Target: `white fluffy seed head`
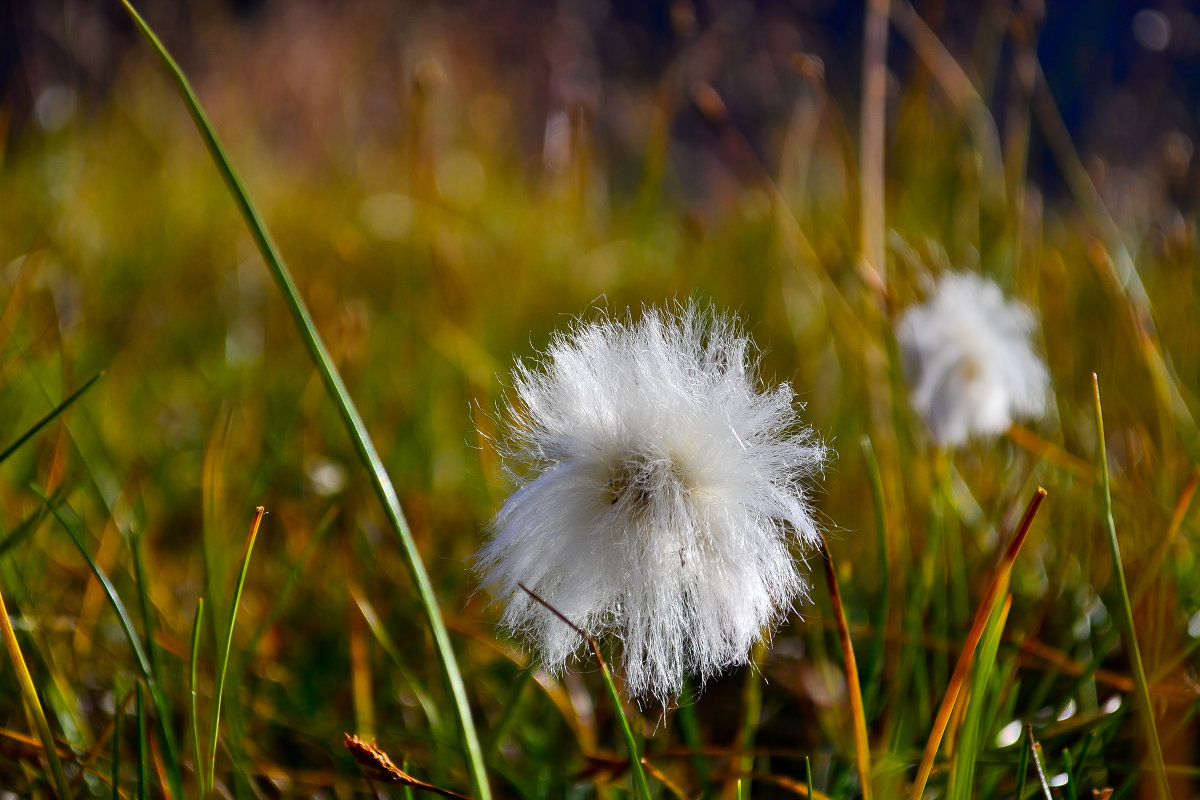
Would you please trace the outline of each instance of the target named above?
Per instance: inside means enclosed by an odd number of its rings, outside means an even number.
[[[685,672],[704,680],[732,665],[745,662],[751,646],[787,613],[806,590],[790,549],[794,543],[812,544],[819,536],[804,481],[821,471],[828,452],[812,431],[799,422],[794,392],[787,383],[759,391],[756,353],[735,319],[689,304],[672,312],[650,308],[640,317],[576,323],[570,332],[557,334],[537,364],[518,363],[513,374],[515,397],[506,410],[509,435],[501,454],[519,486],[491,521],[491,537],[476,555],[477,569],[497,600],[505,604],[501,625],[526,639],[550,671],[559,672],[583,644],[578,634],[519,589],[523,583],[592,637],[614,636],[620,643],[625,686],[631,695],[667,699],[678,694]]]
[[[896,328],[913,407],[923,417],[936,441],[943,446],[960,446],[973,436],[995,436],[1006,430],[1015,419],[1040,417],[1044,412],[1049,388],[1049,374],[1029,341],[1037,323],[1031,311],[1020,303],[1007,301],[997,285],[972,273],[952,273],[941,276],[927,302],[907,309]]]

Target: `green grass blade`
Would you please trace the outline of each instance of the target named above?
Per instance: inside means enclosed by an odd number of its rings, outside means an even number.
[[[149,770],[149,762],[150,758],[147,731],[143,684],[139,682],[136,687],[136,707],[138,746],[137,751],[137,768],[138,772],[137,793],[139,800],[148,800],[150,783]]]
[[[130,614],[111,581],[92,557],[72,525],[53,502],[38,487],[33,487],[33,491],[48,507],[60,524],[68,533],[90,567],[93,574],[101,585],[111,605],[117,614],[119,621],[137,661],[140,670],[149,687],[151,701],[154,706],[164,749],[168,775],[173,796],[183,797],[182,780],[178,767],[177,752],[174,737],[169,725],[169,716],[166,712],[165,701],[154,675],[151,663],[141,639],[134,628]]]
[[[21,651],[3,599],[3,593],[0,591],[0,630],[14,667],[23,699],[33,718],[46,757],[48,777],[61,800],[70,800],[73,796],[48,723],[34,684]]]
[[[692,753],[692,764],[702,789],[702,800],[711,796],[713,790],[708,760],[702,753],[703,744],[699,721],[696,713],[693,699],[695,695],[690,680],[685,678],[683,696],[687,700],[681,700],[676,712],[676,719],[683,741]]]
[[[1138,708],[1155,777],[1159,800],[1168,800],[1171,796],[1166,769],[1154,717],[1154,713],[1145,672],[1136,635],[1131,601],[1123,568],[1112,508],[1111,483],[1107,458],[1102,409],[1097,375],[1093,372],[1093,385],[1100,465],[1102,478],[1104,509],[1104,519],[1114,576],[1117,585],[1118,617],[1126,650],[1129,656],[1138,700]]]
[[[45,494],[35,487],[33,490],[48,507],[60,524],[67,532],[88,564],[93,574],[101,585],[111,605],[118,615],[118,619],[135,656],[140,670],[146,679],[152,680],[153,676],[149,659],[140,638],[134,628],[131,616],[112,583],[106,574],[94,560],[73,526]]]
[[[1020,754],[1018,764],[1017,789],[1015,797],[1018,800],[1023,800],[1025,792],[1030,754],[1032,750],[1033,737],[1032,726],[1031,722],[1024,725],[1025,737]]]
[[[529,596],[577,632],[587,643],[591,649],[598,665],[617,718],[620,729],[628,750],[631,772],[637,796],[642,800],[651,800],[650,789],[642,763],[636,739],[630,726],[618,691],[596,641],[540,596],[522,584],[518,584]]]
[[[229,608],[229,618],[219,662],[214,692],[213,709],[209,742],[209,765],[207,783],[210,787],[215,785],[215,767],[222,700],[237,614],[254,545],[265,509],[260,505],[251,524],[244,548],[238,577]]]
[[[995,607],[989,620],[974,664],[967,704],[960,729],[959,743],[955,755],[956,760],[953,775],[953,788],[949,796],[953,798],[971,798],[978,796],[973,792],[975,769],[978,757],[984,745],[983,737],[987,732],[983,724],[983,712],[987,697],[987,691],[994,670],[999,645],[1012,600],[1011,593],[1003,602]]]
[[[395,665],[403,680],[409,685],[429,723],[430,727],[435,733],[441,730],[442,724],[441,716],[435,704],[422,684],[408,668],[400,654],[400,651],[383,624],[373,606],[368,600],[352,589],[351,596],[376,640]]]
[[[25,443],[61,414],[89,389],[104,375],[103,370],[95,375],[60,403],[50,412],[42,418],[0,454],[0,463],[2,463]]]
[[[144,565],[142,537],[140,534],[134,536],[131,542],[135,583],[138,593],[139,601],[143,617],[143,631],[151,675],[155,683],[161,685],[162,678],[159,661],[154,643],[154,620]]]
[[[327,392],[337,408],[361,460],[370,475],[373,487],[392,529],[399,541],[405,560],[418,591],[458,714],[466,759],[477,800],[491,800],[482,750],[472,717],[465,685],[440,610],[432,584],[399,502],[398,496],[345,384],[326,348],[285,264],[231,161],[226,154],[199,101],[182,71],[155,34],[127,0],[121,0],[128,14],[170,73],[218,169],[225,181],[254,238],[317,368]]]
[[[201,800],[205,797],[205,786],[199,720],[197,708],[198,688],[198,658],[204,606],[204,600],[201,596],[197,602],[192,631],[189,667],[190,711],[193,745],[194,772],[197,788],[197,797]]]
[[[651,794],[634,734],[624,711],[620,696],[610,672],[601,656],[599,648],[594,639],[589,639],[589,643],[598,662],[605,685],[616,714],[620,729],[628,750],[631,772],[637,795],[641,800],[651,800]]]

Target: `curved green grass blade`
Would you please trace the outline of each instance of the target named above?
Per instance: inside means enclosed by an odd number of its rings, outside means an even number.
[[[103,370],[95,375],[60,403],[50,412],[36,423],[0,454],[0,463],[2,463],[26,442],[34,436],[56,418],[89,389],[104,375]]]
[[[416,698],[436,738],[441,738],[436,734],[442,730],[442,720],[435,704],[424,687],[410,671],[401,656],[399,649],[389,634],[371,603],[352,589],[351,596],[376,640],[390,658]]]
[[[1120,610],[1118,616],[1126,649],[1128,653],[1138,700],[1138,708],[1155,778],[1159,800],[1168,800],[1171,796],[1164,759],[1154,717],[1153,707],[1135,630],[1131,600],[1123,568],[1112,509],[1111,483],[1107,459],[1103,419],[1097,375],[1093,372],[1093,385],[1100,465],[1102,478],[1104,509],[1104,520],[1114,576],[1117,586],[1117,597]]]
[[[214,702],[209,743],[209,765],[207,783],[210,787],[215,785],[215,767],[221,708],[236,618],[252,553],[265,508],[259,505],[251,525],[244,548],[239,574],[229,608],[229,619],[219,663],[214,692]],[[193,646],[197,645],[199,627],[197,623],[193,636]]]
[[[43,502],[70,536],[103,589],[120,622],[150,693],[150,699],[155,709],[164,750],[168,776],[173,797],[183,797],[182,778],[179,770],[177,752],[174,736],[169,725],[165,702],[158,684],[154,677],[154,671],[146,650],[132,623],[131,615],[107,575],[94,560],[72,525],[53,502],[38,487],[32,487],[33,491]]]
[[[48,723],[34,684],[22,654],[3,599],[3,595],[0,591],[0,630],[17,676],[22,696],[33,717],[46,759],[48,776],[60,800],[70,800],[73,796]]]
[[[482,750],[472,717],[465,684],[428,574],[399,502],[398,496],[357,409],[319,334],[283,260],[184,74],[158,38],[127,0],[120,0],[129,16],[170,73],[219,171],[226,182],[275,281],[316,366],[326,390],[339,412],[360,458],[370,476],[374,490],[392,529],[398,539],[407,565],[425,611],[441,664],[454,699],[475,796],[479,800],[492,800]]]

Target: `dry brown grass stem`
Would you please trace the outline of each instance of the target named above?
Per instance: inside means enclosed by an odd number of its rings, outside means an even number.
[[[981,599],[967,637],[935,719],[909,798],[911,800],[919,800],[923,795],[937,752],[958,698],[967,678],[977,648],[996,601],[1006,590],[1013,564],[1028,534],[1038,510],[1047,493],[1044,488],[1039,487],[1030,502],[1010,542]]]
[[[856,765],[859,775],[863,800],[871,800],[871,776],[870,745],[868,737],[860,682],[855,655],[837,580],[833,558],[823,537],[820,544],[824,567],[844,660],[848,693],[853,721]]]
[[[380,748],[374,740],[368,744],[354,735],[346,733],[344,743],[369,780],[385,784],[399,785],[458,800],[471,800],[469,797],[438,787],[415,778],[396,767],[388,755]]]

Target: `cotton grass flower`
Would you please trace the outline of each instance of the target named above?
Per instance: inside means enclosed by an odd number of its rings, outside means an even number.
[[[1020,303],[1007,301],[997,285],[981,277],[967,273],[943,274],[926,303],[909,308],[900,320],[896,330],[914,409],[922,416],[939,446],[959,447],[972,437],[997,435],[1008,429],[1014,419],[1039,417],[1044,411],[1049,387],[1049,375],[1029,340],[1037,324],[1031,311]]]
[[[509,436],[501,451],[507,468],[519,485],[491,522],[491,537],[476,556],[477,567],[496,598],[505,604],[501,624],[530,643],[550,672],[560,672],[582,643],[577,633],[531,599],[518,585],[523,583],[591,636],[619,640],[625,685],[631,696],[667,699],[678,694],[685,672],[703,681],[730,666],[746,662],[749,649],[789,612],[806,589],[791,552],[794,544],[813,544],[820,536],[804,482],[821,471],[828,451],[811,430],[800,423],[794,393],[788,384],[759,390],[755,349],[736,319],[690,304],[671,311],[649,309],[640,317],[575,323],[569,332],[556,334],[537,363],[518,363],[513,374],[515,397],[506,412]]]

